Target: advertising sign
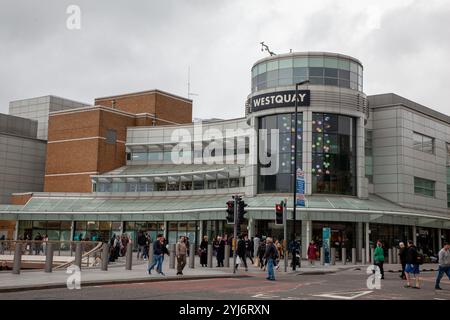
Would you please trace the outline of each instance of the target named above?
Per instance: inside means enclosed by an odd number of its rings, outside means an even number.
[[[283,91],[273,92],[255,96],[251,98],[251,108],[252,112],[271,108],[280,107],[290,107],[295,106],[295,90],[288,91]],[[310,106],[310,90],[298,90],[297,101],[297,106]]]
[[[323,246],[324,262],[325,264],[329,264],[330,262],[330,242],[331,232],[330,228],[323,228],[322,244]]]
[[[296,205],[299,206],[305,206],[305,187],[304,172],[301,168],[297,169],[296,180]]]

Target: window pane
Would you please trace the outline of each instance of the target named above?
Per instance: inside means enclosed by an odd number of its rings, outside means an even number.
[[[350,80],[350,72],[346,70],[339,70],[339,75],[338,75],[340,79],[349,80]]]
[[[292,68],[293,64],[293,60],[291,59],[283,59],[279,61],[279,67],[280,69],[285,68]]]
[[[324,69],[323,68],[311,67],[309,69],[309,75],[313,77],[323,77],[324,73]]]
[[[269,61],[267,64],[267,71],[271,71],[279,69],[278,68],[278,60],[274,60],[276,61]]]
[[[329,77],[336,78],[338,77],[338,70],[336,69],[329,68],[325,68],[325,77]]]
[[[267,81],[279,80],[278,79],[278,70],[275,70],[267,72]]]
[[[337,68],[338,66],[338,60],[334,58],[325,58],[324,61],[324,66],[327,68]]]
[[[325,85],[338,86],[338,79],[336,78],[324,78],[324,83]]]
[[[256,77],[258,73],[258,69],[256,65],[255,67],[252,68],[252,78]]]
[[[358,72],[358,65],[356,63],[352,62],[350,62],[350,71],[356,73]]]
[[[350,81],[346,80],[344,80],[340,79],[339,82],[339,87],[350,88]]]
[[[293,61],[294,67],[307,67],[308,65],[308,59],[306,58],[294,58],[294,63]]]
[[[340,69],[349,71],[350,69],[350,61],[348,60],[338,60],[338,68]]]
[[[285,78],[291,78],[292,80],[293,74],[293,69],[291,68],[287,69],[280,69],[279,72],[279,77],[280,79]]]
[[[317,85],[323,85],[324,83],[324,78],[322,77],[310,77],[310,84]]]
[[[300,68],[295,68],[293,69],[293,73],[294,77],[307,77],[308,73],[308,68],[298,67]]]
[[[309,67],[323,67],[323,62],[324,64],[323,57],[310,57],[308,61],[309,61]]]
[[[280,86],[284,86],[291,85],[293,84],[293,80],[292,77],[290,78],[283,78],[279,79],[278,84]]]
[[[258,75],[259,75],[266,72],[267,71],[267,67],[266,63],[262,63],[257,66],[258,68]]]

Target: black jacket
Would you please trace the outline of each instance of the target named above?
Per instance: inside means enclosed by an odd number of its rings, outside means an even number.
[[[146,239],[145,234],[144,236],[143,234],[139,236],[138,239],[138,245],[143,246],[145,246],[147,241],[147,237]]]
[[[237,250],[237,254],[242,257],[243,256],[245,255],[247,250],[246,248],[246,244],[244,240],[239,240],[238,243]]]
[[[417,260],[417,254],[418,256],[417,248],[413,245],[407,249],[406,259],[406,263],[409,264],[416,264]]]
[[[407,254],[408,250],[405,246],[404,248],[400,248],[399,252],[398,256],[399,254],[401,264],[406,264]]]

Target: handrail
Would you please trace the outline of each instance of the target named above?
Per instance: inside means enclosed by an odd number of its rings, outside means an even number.
[[[103,248],[103,244],[102,242],[98,242],[96,247],[95,247],[89,251],[83,254],[81,258],[81,260],[82,262],[84,258],[88,257],[88,262],[89,260],[89,256],[94,253],[96,253],[101,250],[102,246]],[[75,262],[75,256],[73,260],[55,267],[54,269],[60,269],[65,268],[71,265]],[[95,263],[95,260],[94,261]],[[88,265],[89,267],[89,264]]]

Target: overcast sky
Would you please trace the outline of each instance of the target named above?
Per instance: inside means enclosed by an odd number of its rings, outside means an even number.
[[[261,51],[260,41],[265,41],[276,54],[292,51],[325,51],[343,53],[357,58],[364,64],[364,90],[366,94],[393,92],[446,114],[450,115],[448,99],[450,71],[450,1],[444,0],[331,1],[321,0],[308,1],[244,0],[145,0],[141,1],[59,0],[0,0],[0,112],[7,113],[9,101],[51,94],[91,104],[96,97],[157,88],[187,97],[187,83],[188,65],[191,70],[191,92],[198,94],[194,98],[194,117],[201,118],[219,117],[224,118],[240,117],[244,115],[244,102],[250,91],[250,70],[253,62],[268,55]],[[81,30],[70,30],[66,28],[67,8],[71,3],[81,7]]]

